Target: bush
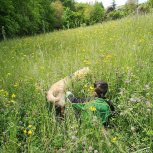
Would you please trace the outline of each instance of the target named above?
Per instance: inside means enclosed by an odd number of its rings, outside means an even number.
[[[112,20],[114,20],[119,19],[127,15],[126,14],[126,13],[122,11],[116,10],[113,11],[107,14],[107,19]]]

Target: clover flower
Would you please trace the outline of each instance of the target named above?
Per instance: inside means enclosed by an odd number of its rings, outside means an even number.
[[[98,150],[94,150],[94,153],[98,153]]]
[[[91,146],[90,145],[88,150],[90,151],[93,151],[93,147]]]

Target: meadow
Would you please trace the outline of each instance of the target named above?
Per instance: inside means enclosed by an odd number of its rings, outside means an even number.
[[[18,152],[29,153],[58,153],[62,152],[67,153],[87,153],[91,152],[98,153],[149,153],[153,152],[153,114],[152,110],[153,90],[153,79],[152,81],[153,72],[153,14],[129,17],[119,20],[106,22],[102,24],[98,24],[93,26],[77,28],[78,29],[63,30],[36,36],[23,38],[18,38],[0,42],[0,152],[5,153],[14,153]],[[101,127],[99,121],[95,121],[93,126],[89,127],[84,124],[80,124],[75,117],[74,112],[70,104],[67,104],[66,111],[66,116],[64,121],[58,120],[55,115],[55,110],[46,101],[45,94],[51,84],[85,66],[90,68],[92,76],[89,80],[75,82],[72,90],[76,94],[80,95],[85,94],[90,95],[94,80],[104,80],[108,82],[109,86],[109,91],[106,97],[113,100],[116,111],[115,115],[111,120],[109,127],[106,131]]]

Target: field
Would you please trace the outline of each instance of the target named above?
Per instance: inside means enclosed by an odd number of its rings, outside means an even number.
[[[153,90],[153,82],[152,78],[153,74],[153,15],[146,15],[142,16],[135,16],[116,21],[112,21],[92,26],[54,32],[36,36],[10,40],[0,43],[0,136],[0,152],[5,153],[14,153],[19,152],[30,153],[58,153],[62,152],[67,153],[87,153],[91,152],[98,153],[149,153],[153,152],[153,114],[152,110]],[[81,124],[76,119],[71,105],[67,103],[65,120],[61,121],[56,118],[54,110],[46,101],[45,94],[51,84],[57,81],[81,68],[86,66],[90,67],[92,75],[89,80],[74,82],[73,93],[80,95],[85,94],[90,95],[94,80],[106,80],[109,84],[109,92],[106,96],[112,100],[116,109],[116,114],[111,120],[108,130],[106,131],[101,127],[99,122],[96,120],[92,127]]]

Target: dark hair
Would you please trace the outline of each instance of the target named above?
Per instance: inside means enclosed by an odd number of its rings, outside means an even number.
[[[104,97],[108,90],[108,86],[107,82],[103,81],[96,81],[94,84],[95,92],[96,92],[98,97],[101,98],[99,97]]]

